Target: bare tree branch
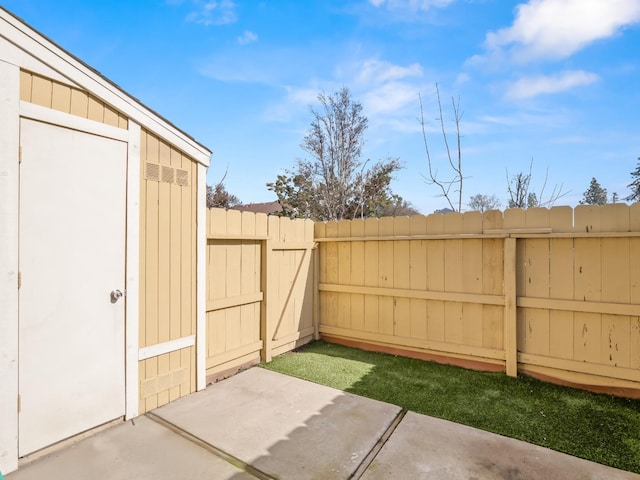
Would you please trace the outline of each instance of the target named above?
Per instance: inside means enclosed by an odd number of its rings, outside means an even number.
[[[509,208],[518,208],[543,207],[550,208],[561,198],[567,195],[571,191],[563,192],[563,183],[554,185],[552,192],[545,201],[544,194],[548,181],[548,167],[545,173],[545,177],[539,195],[534,192],[530,191],[531,183],[532,179],[533,159],[531,159],[528,175],[522,171],[510,178],[506,168],[507,188],[510,198],[508,204]]]
[[[452,97],[452,106],[454,117],[457,141],[456,143],[457,147],[456,161],[454,161],[446,131],[438,82],[436,85],[436,94],[438,102],[439,117],[440,125],[449,165],[454,174],[451,180],[441,180],[438,176],[438,171],[434,171],[433,164],[429,149],[424,118],[424,108],[421,94],[419,94],[420,112],[419,122],[421,126],[427,159],[428,173],[428,177],[423,175],[427,184],[437,186],[441,192],[440,196],[446,199],[451,209],[458,212],[462,210],[462,191],[464,177],[462,173],[462,160],[461,141],[460,124],[462,117],[459,107],[459,96],[457,103],[454,97]],[[457,187],[452,191],[458,193],[457,200],[457,209],[451,197],[452,188]]]

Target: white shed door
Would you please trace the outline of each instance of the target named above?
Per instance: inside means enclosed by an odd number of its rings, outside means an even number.
[[[22,456],[121,416],[125,410],[124,297],[112,304],[110,295],[115,289],[124,292],[127,143],[22,118],[21,123],[22,162],[20,166],[20,261],[21,281],[19,311],[19,389],[21,400],[19,419],[19,452]]]

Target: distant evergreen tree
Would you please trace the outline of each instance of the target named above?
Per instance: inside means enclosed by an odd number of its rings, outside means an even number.
[[[581,204],[602,205],[608,203],[607,194],[607,190],[601,187],[601,186],[594,176],[590,183],[589,187],[584,193],[583,199],[579,202]]]
[[[640,156],[638,159],[638,164],[635,170],[631,174],[633,180],[627,187],[631,189],[632,193],[624,199],[630,201],[640,201]]]

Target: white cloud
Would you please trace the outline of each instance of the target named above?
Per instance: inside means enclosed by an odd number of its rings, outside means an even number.
[[[454,84],[457,88],[458,87],[470,81],[471,79],[470,75],[466,73],[462,73],[458,74],[455,80]]]
[[[193,0],[193,4],[198,9],[188,14],[186,18],[188,21],[207,26],[214,25],[219,25],[230,24],[236,22],[237,18],[235,10],[236,4],[231,0]]]
[[[319,92],[317,87],[294,87],[286,86],[287,95],[287,99],[290,103],[294,103],[298,105],[302,105],[306,106],[313,103],[317,101],[317,99]]]
[[[485,45],[491,52],[500,54],[502,49],[507,49],[513,61],[523,62],[533,59],[561,59],[569,56],[595,41],[613,36],[620,31],[622,27],[640,22],[640,0],[531,0],[516,7],[516,18],[512,26],[487,34]],[[471,61],[478,61],[477,56]]]
[[[421,77],[423,73],[422,68],[419,64],[415,63],[405,67],[374,59],[370,59],[363,62],[356,80],[359,83],[367,83],[376,84],[403,79],[409,77]]]
[[[247,30],[245,30],[242,35],[237,38],[237,40],[240,45],[244,45],[255,42],[258,40],[258,35],[251,31]]]
[[[431,8],[443,8],[454,2],[456,0],[369,0],[369,3],[378,8],[385,5],[388,10],[399,10],[401,9],[414,11],[421,10],[427,10]]]
[[[596,74],[579,70],[576,71],[565,71],[554,75],[525,77],[519,79],[508,88],[505,95],[507,98],[520,99],[529,98],[544,94],[557,93],[571,89],[575,87],[588,85],[600,80]]]
[[[417,104],[419,90],[416,86],[399,82],[389,82],[366,91],[362,96],[363,104],[368,115],[387,114],[392,114],[400,111],[410,104]]]
[[[411,104],[416,104],[419,90],[418,85],[424,75],[422,66],[417,63],[406,65],[393,64],[376,58],[370,58],[348,64],[338,69],[340,79],[347,85],[351,85],[354,96],[361,99],[368,116],[384,115],[388,121],[388,115],[402,115],[407,106]]]

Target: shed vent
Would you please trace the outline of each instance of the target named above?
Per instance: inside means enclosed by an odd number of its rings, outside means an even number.
[[[145,162],[145,179],[151,181],[175,184],[187,187],[189,186],[189,170],[178,169],[168,166],[162,166],[155,163]]]
[[[174,183],[175,179],[175,169],[171,167],[163,166],[162,169],[162,182],[170,183]]]
[[[146,163],[146,172],[145,179],[148,180],[156,181],[160,181],[160,166],[156,164],[150,163]]]
[[[189,182],[189,174],[188,170],[176,169],[176,183],[181,186],[188,186]]]

